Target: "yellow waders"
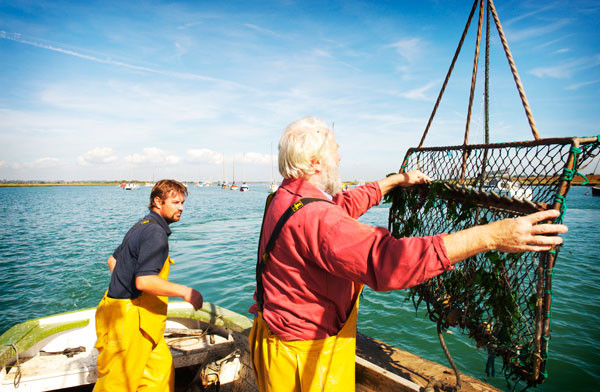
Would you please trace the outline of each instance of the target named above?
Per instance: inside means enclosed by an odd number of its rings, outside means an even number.
[[[263,392],[350,391],[355,391],[355,363],[356,329],[359,301],[359,289],[355,304],[345,324],[337,335],[318,340],[306,341],[284,341],[272,333],[260,313],[255,318],[249,339],[254,371],[259,391]]]
[[[174,391],[174,370],[172,356],[163,336],[166,323],[168,297],[155,296],[144,292],[134,300],[109,298],[106,293],[96,311],[96,330],[97,338],[96,347],[99,352],[97,360],[98,379],[94,388],[94,392],[107,391]],[[174,262],[168,257],[158,276],[164,279],[168,279],[170,264]]]

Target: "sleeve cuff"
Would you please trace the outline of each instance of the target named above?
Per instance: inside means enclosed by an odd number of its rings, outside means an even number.
[[[374,204],[378,206],[380,203],[383,197],[378,181],[375,181],[374,184],[376,185],[374,185],[376,192],[377,200],[378,201]]]
[[[438,235],[434,236],[433,241],[433,245],[436,252],[440,261],[442,269],[445,271],[455,269],[454,265],[451,264],[444,244],[443,237],[447,235],[447,233],[443,233]]]

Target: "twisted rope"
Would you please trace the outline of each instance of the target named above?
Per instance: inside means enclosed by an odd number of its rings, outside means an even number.
[[[540,139],[534,119],[519,76],[517,71],[516,66],[503,31],[499,18],[492,0],[488,0],[497,29],[511,69],[521,100],[535,140],[539,140]]]

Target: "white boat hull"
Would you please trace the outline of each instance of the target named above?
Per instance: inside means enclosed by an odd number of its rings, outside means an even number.
[[[78,326],[54,333],[38,341],[19,354],[18,363],[13,349],[11,349],[13,356],[7,361],[0,372],[0,391],[32,391],[39,392],[93,384],[97,380],[96,358],[98,353],[94,346],[96,341],[95,324],[95,308],[34,320],[34,325],[15,346],[24,345],[28,334],[36,333],[70,323]],[[202,310],[195,312],[191,306],[184,302],[171,302],[169,306],[169,314],[166,327],[165,338],[170,347],[176,369],[210,363],[219,360],[221,364],[219,372],[219,381],[222,386],[239,381],[242,375],[249,377],[245,384],[251,383],[247,388],[234,388],[241,391],[256,390],[250,368],[245,370],[248,353],[242,346],[247,346],[247,337],[241,333],[252,325],[248,319],[211,304],[206,303]],[[80,350],[71,357],[63,354],[66,348]],[[212,318],[215,323],[207,323]],[[24,329],[31,327],[25,324]]]

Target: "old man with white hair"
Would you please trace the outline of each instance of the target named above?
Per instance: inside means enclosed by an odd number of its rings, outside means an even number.
[[[559,213],[553,210],[470,228],[459,232],[424,237],[394,238],[387,229],[366,225],[356,219],[379,203],[384,195],[397,186],[408,186],[429,181],[429,177],[418,171],[398,174],[340,193],[341,182],[338,170],[340,158],[334,134],[321,119],[305,117],[289,125],[282,134],[279,145],[279,170],[284,180],[265,210],[258,250],[256,304],[249,309],[255,316],[250,341],[255,376],[260,391],[350,391],[355,389],[355,363],[356,327],[359,297],[364,284],[376,291],[398,290],[412,287],[453,268],[455,263],[481,252],[492,250],[504,252],[545,251],[562,242],[560,237],[552,235],[568,231],[565,225],[537,224],[556,217]]]

